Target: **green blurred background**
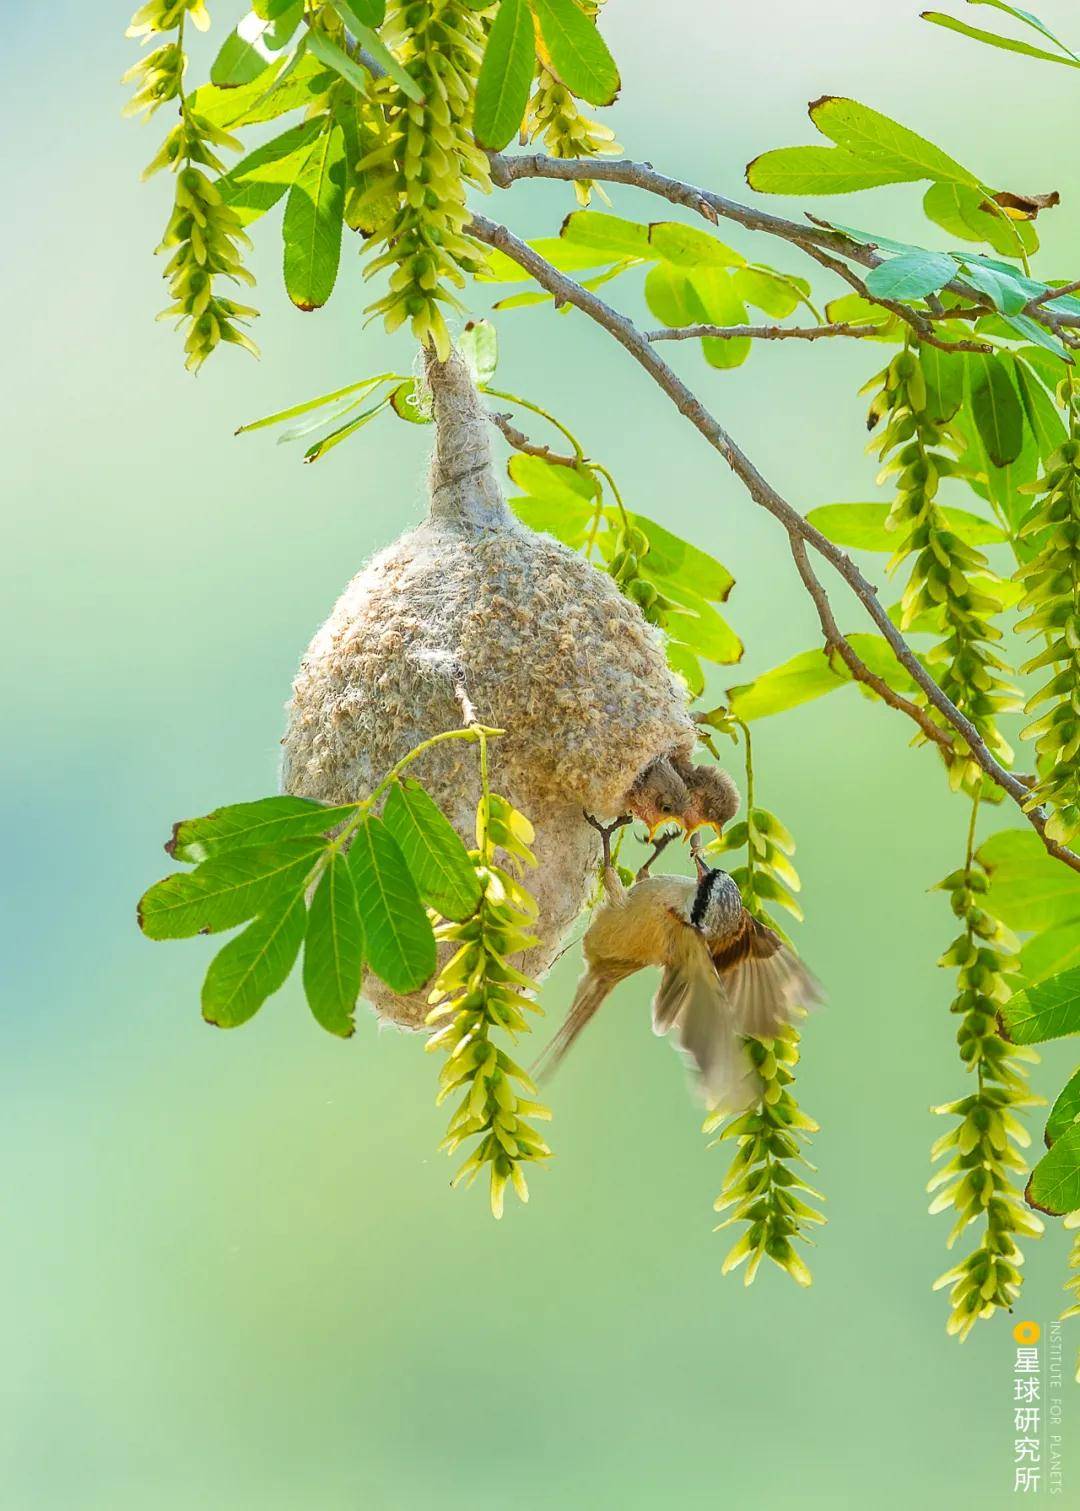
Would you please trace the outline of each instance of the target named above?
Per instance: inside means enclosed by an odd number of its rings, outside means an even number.
[[[907,749],[905,725],[849,690],[757,728],[761,796],[797,833],[807,918],[800,943],[831,995],[806,1032],[800,1094],[823,1125],[814,1153],[830,1209],[807,1294],[770,1268],[750,1290],[719,1273],[727,1235],[713,1235],[710,1205],[727,1160],[706,1148],[677,1058],[650,1035],[645,981],[622,989],[554,1086],[556,1161],[534,1180],[533,1204],[493,1224],[480,1191],[451,1193],[421,1040],[378,1030],[368,1013],[345,1045],[317,1031],[292,983],[240,1033],[210,1032],[198,1018],[198,985],[210,942],[152,947],[135,931],[134,899],[167,866],[160,847],[174,818],[275,789],[283,704],[301,651],[351,572],[422,510],[427,433],[387,420],[310,470],[266,437],[232,439],[238,422],[413,357],[408,342],[362,326],[359,262],[350,252],[330,310],[305,319],[286,304],[274,224],[257,226],[261,364],[225,350],[193,382],[169,328],[152,323],[164,295],[151,253],[167,211],[167,185],[136,181],[165,127],[122,123],[126,5],[12,7],[3,50],[7,403],[2,415],[10,594],[2,793],[7,868],[0,1272],[4,1296],[0,1503],[15,1508],[447,1508],[1006,1505],[1012,1494],[1012,1342],[1005,1318],[982,1326],[962,1349],[944,1336],[945,1219],[925,1215],[930,1105],[964,1093],[948,1010],[952,980],[933,964],[953,933],[944,899],[925,889],[961,859],[965,818],[930,754]],[[1062,189],[1065,204],[1040,224],[1050,274],[1076,274],[1075,140],[1080,84],[1074,72],[991,52],[918,22],[913,0],[760,0],[752,7],[669,0],[662,8],[619,0],[605,20],[626,84],[613,121],[628,152],[742,198],[741,167],[758,150],[812,139],[804,104],[822,92],[850,93],[920,129],[993,180],[1019,190]],[[730,614],[749,647],[744,669],[712,677],[714,692],[815,642],[815,622],[775,528],[632,364],[582,318],[527,310],[503,318],[500,380],[577,419],[589,451],[613,465],[633,505],[695,537],[737,573]],[[853,344],[760,349],[737,374],[712,373],[688,346],[675,357],[772,480],[799,505],[874,497],[858,388],[879,354]],[[842,219],[941,245],[919,216],[919,189],[899,187],[845,202]],[[1031,1248],[1022,1314],[1047,1322],[1059,1306],[1066,1243],[1057,1229]],[[564,187],[521,185],[490,210],[529,234],[552,229],[573,202]],[[545,991],[550,1016],[562,1015],[579,965],[568,956]],[[1080,1486],[1077,1398],[1067,1394],[1066,1485]],[[733,233],[741,249],[803,272],[798,256]],[[1046,19],[1078,40],[1068,0],[1041,0]],[[1068,1059],[1049,1054],[1035,1082],[1052,1092]],[[650,206],[621,191],[615,208],[648,217]]]

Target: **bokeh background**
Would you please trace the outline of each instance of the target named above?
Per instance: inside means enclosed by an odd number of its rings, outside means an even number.
[[[167,185],[137,181],[167,123],[122,123],[125,4],[11,7],[0,64],[5,111],[4,368],[6,734],[0,751],[6,886],[2,1047],[0,1504],[14,1508],[373,1508],[795,1507],[1005,1505],[1012,1495],[1011,1336],[1003,1318],[956,1346],[930,1283],[946,1266],[945,1219],[925,1214],[932,1104],[963,1094],[947,976],[933,962],[952,936],[952,915],[929,886],[960,861],[965,820],[930,754],[907,749],[904,723],[848,689],[757,729],[761,796],[797,833],[807,918],[800,942],[831,996],[806,1033],[800,1095],[822,1124],[815,1155],[830,1207],[808,1294],[770,1268],[750,1290],[719,1272],[727,1237],[710,1232],[725,1156],[706,1149],[678,1060],[649,1033],[646,982],[624,988],[554,1085],[556,1162],[535,1180],[533,1204],[493,1224],[480,1191],[451,1193],[422,1042],[362,1022],[345,1045],[317,1031],[293,983],[238,1033],[211,1032],[198,1018],[198,987],[210,942],[151,946],[134,928],[136,895],[168,867],[160,848],[174,818],[275,790],[283,705],[299,655],[349,574],[422,511],[425,432],[386,419],[312,469],[267,436],[232,438],[237,423],[412,357],[408,342],[363,326],[359,262],[350,252],[329,311],[301,318],[281,292],[276,226],[257,226],[261,364],[225,350],[193,382],[168,327],[152,323],[163,293],[151,253],[167,211]],[[995,181],[1022,190],[1061,189],[1064,205],[1040,224],[1051,273],[1077,273],[1076,73],[984,50],[918,22],[914,0],[760,0],[752,7],[669,0],[661,7],[617,0],[605,21],[626,85],[613,121],[628,152],[741,197],[741,166],[758,150],[812,139],[804,105],[822,92],[849,93],[911,124]],[[744,668],[712,676],[713,692],[814,643],[814,618],[774,527],[629,361],[581,317],[526,310],[503,318],[500,380],[577,419],[589,451],[613,465],[633,505],[699,540],[737,573],[730,613],[748,647]],[[800,505],[875,497],[857,390],[879,353],[853,344],[761,349],[735,374],[712,373],[688,346],[676,359],[776,484]],[[843,219],[941,244],[919,216],[919,189],[902,186],[845,202]],[[1057,1230],[1031,1249],[1022,1314],[1046,1322],[1058,1309],[1066,1244]],[[553,228],[572,203],[565,187],[521,185],[492,210],[531,235]],[[1065,1485],[1080,1493],[1080,1412],[1067,1394]],[[578,968],[567,956],[545,991],[551,1019],[562,1015]],[[737,246],[801,272],[799,257],[732,231]],[[1040,0],[1046,19],[1078,39],[1068,0]],[[1053,1053],[1035,1079],[1052,1091],[1066,1062]],[[649,216],[649,206],[623,190],[616,210]]]

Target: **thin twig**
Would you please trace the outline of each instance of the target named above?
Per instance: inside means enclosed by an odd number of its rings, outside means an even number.
[[[958,709],[918,660],[878,599],[877,590],[848,555],[814,527],[773,488],[719,422],[664,361],[632,321],[553,266],[506,228],[477,215],[467,229],[479,240],[502,251],[526,271],[560,303],[574,305],[610,333],[648,373],[678,409],[725,460],[746,487],[754,501],[777,518],[789,534],[795,533],[830,562],[857,596],[902,665],[950,725],[962,736],[978,766],[1019,805],[1029,823],[1039,832],[1048,851],[1080,872],[1080,857],[1045,836],[1046,814],[1042,808],[1024,809],[1030,795],[1028,787],[996,760],[975,725]]]
[[[524,454],[540,458],[551,464],[576,469],[580,464],[581,459],[575,456],[555,453],[546,445],[531,442],[521,430],[514,426],[508,414],[489,411],[488,417],[493,425],[500,431],[511,447]]]
[[[758,326],[745,325],[727,326],[701,324],[659,329],[643,333],[648,341],[683,340],[702,338],[728,339],[795,340],[813,341],[828,337],[873,338],[880,332],[872,326],[857,326],[849,323],[837,322],[810,327]]]
[[[834,650],[839,654],[854,678],[869,687],[888,705],[904,713],[918,724],[925,736],[947,750],[952,750],[953,742],[949,735],[933,721],[927,711],[895,691],[865,664],[838,627],[827,594],[812,569],[804,541],[795,532],[789,532],[789,542],[798,573],[815,605],[821,626],[826,652]]]

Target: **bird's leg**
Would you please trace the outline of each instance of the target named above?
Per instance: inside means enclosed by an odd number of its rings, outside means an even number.
[[[592,815],[583,809],[583,815],[587,823],[600,834],[603,852],[603,862],[605,869],[611,868],[612,863],[610,849],[612,835],[619,830],[632,822],[632,815],[628,813],[620,816],[607,825],[604,825]]]
[[[653,864],[673,840],[679,837],[682,831],[678,829],[672,829],[652,842],[652,852],[636,873],[635,881],[640,881],[648,876]]]

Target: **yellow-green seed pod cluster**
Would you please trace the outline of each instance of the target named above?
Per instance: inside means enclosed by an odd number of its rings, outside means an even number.
[[[1007,765],[1014,754],[996,726],[997,715],[1018,708],[1017,691],[999,674],[1009,669],[991,647],[1001,639],[1001,630],[990,622],[1001,603],[986,590],[994,581],[984,553],[964,542],[949,525],[937,498],[940,481],[958,472],[956,461],[943,448],[951,442],[946,426],[934,422],[928,413],[926,380],[916,350],[904,349],[867,386],[876,389],[867,420],[871,429],[884,417],[888,421],[883,435],[872,443],[882,461],[889,458],[878,479],[895,476],[896,496],[887,520],[887,528],[897,532],[900,542],[889,564],[890,570],[913,556],[910,576],[901,600],[901,629],[909,629],[921,621],[939,630],[942,636],[926,658],[943,691],[976,727],[989,749]],[[956,735],[949,767],[952,787],[978,791],[983,777],[961,736]]]
[[[1023,1062],[1037,1058],[1031,1050],[1009,1044],[997,1032],[997,1011],[1013,992],[1016,966],[1011,935],[979,905],[989,879],[975,856],[938,885],[948,893],[953,911],[964,926],[938,964],[957,969],[957,994],[949,1009],[960,1018],[957,1039],[962,1061],[977,1078],[977,1088],[967,1096],[934,1109],[938,1114],[957,1118],[956,1125],[934,1142],[931,1159],[945,1161],[927,1186],[934,1195],[929,1212],[953,1211],[956,1217],[947,1242],[950,1249],[971,1223],[984,1222],[982,1240],[965,1258],[939,1278],[934,1289],[950,1286],[949,1333],[964,1339],[979,1319],[1012,1307],[1021,1289],[1023,1257],[1017,1243],[1018,1235],[1039,1236],[1044,1225],[1023,1201],[1021,1186],[1027,1162],[1018,1151],[1031,1141],[1015,1113],[1038,1102],[1028,1088]]]
[[[447,923],[436,928],[436,939],[458,946],[435,980],[428,1023],[441,1023],[425,1046],[448,1054],[440,1079],[438,1104],[461,1092],[442,1147],[450,1154],[474,1137],[480,1140],[453,1179],[470,1185],[485,1165],[489,1171],[491,1208],[496,1219],[502,1216],[505,1189],[509,1183],[523,1202],[529,1198],[523,1165],[547,1159],[551,1152],[529,1120],[551,1118],[548,1109],[528,1096],[537,1090],[523,1068],[491,1040],[492,1031],[504,1031],[514,1038],[531,1030],[525,1012],[539,1012],[535,999],[536,982],[510,964],[510,959],[538,943],[531,930],[537,915],[536,901],[509,870],[495,863],[494,852],[501,849],[518,869],[536,864],[529,846],[534,836],[530,822],[501,796],[485,793],[478,806],[477,848],[472,854],[481,888],[481,901],[474,916],[462,923]]]
[[[613,554],[608,567],[609,573],[624,594],[640,608],[647,622],[661,629],[666,627],[669,613],[677,607],[642,572],[642,563],[649,550],[649,539],[641,529],[626,522],[615,533]]]
[[[175,29],[177,40],[159,47],[124,76],[138,85],[128,111],[149,116],[167,100],[178,99],[181,117],[143,173],[145,179],[166,168],[175,174],[174,206],[157,252],[170,255],[165,274],[173,301],[158,318],[176,317],[178,327],[186,327],[186,367],[196,371],[222,341],[238,345],[257,355],[257,348],[241,326],[259,313],[217,292],[214,280],[223,278],[252,285],[255,279],[243,266],[238,247],[251,245],[238,214],[224,203],[219,189],[206,171],[221,175],[226,169],[215,149],[241,150],[236,138],[189,109],[182,91],[186,60],[183,45],[183,23],[188,16],[204,30],[210,20],[200,0],[155,0],[135,13],[127,35],[145,37]]]
[[[801,890],[800,878],[790,858],[795,848],[794,838],[778,818],[768,810],[756,806],[749,809],[747,819],[728,826],[722,835],[706,847],[709,854],[721,854],[747,848],[747,863],[729,872],[742,891],[744,905],[750,914],[774,929],[780,928],[768,909],[769,905],[779,905],[799,921],[803,918],[802,910],[793,894]]]
[[[616,153],[620,150],[612,131],[600,123],[585,116],[573,95],[545,66],[538,67],[535,89],[530,99],[522,132],[532,142],[540,141],[548,155],[555,158],[584,158]],[[582,207],[589,205],[595,185],[592,180],[579,180],[574,183],[575,196]]]
[[[1028,701],[1024,710],[1029,713],[1049,702],[1052,707],[1022,731],[1022,738],[1035,741],[1039,776],[1027,806],[1048,805],[1051,811],[1046,828],[1047,836],[1065,845],[1071,844],[1080,831],[1080,423],[1073,414],[1071,436],[1047,460],[1044,475],[1038,486],[1041,497],[1021,529],[1021,536],[1037,545],[1037,555],[1015,573],[1026,589],[1019,608],[1027,611],[1017,628],[1046,638],[1046,648],[1021,668],[1026,673],[1053,668],[1053,675]]]
[[[385,110],[386,130],[379,145],[356,165],[358,174],[370,176],[369,204],[391,201],[374,230],[374,246],[384,248],[368,263],[367,275],[392,267],[389,292],[369,307],[372,312],[382,314],[389,331],[408,321],[419,342],[433,345],[441,361],[448,360],[451,342],[442,307],[462,308],[451,287],[463,288],[467,274],[482,272],[486,261],[481,247],[464,233],[471,216],[466,204],[467,185],[490,188],[489,162],[470,134],[472,107],[484,36],[480,15],[462,0],[408,0],[388,17],[386,33],[423,98],[411,101],[391,78],[382,78],[374,88]]]
[[[805,1226],[825,1223],[825,1217],[804,1199],[825,1200],[792,1165],[813,1169],[802,1153],[802,1144],[819,1126],[802,1112],[790,1089],[799,1055],[797,1030],[788,1026],[774,1039],[746,1039],[745,1050],[764,1090],[755,1106],[723,1126],[724,1113],[711,1114],[704,1126],[707,1134],[721,1129],[710,1148],[733,1138],[739,1146],[714,1207],[718,1212],[731,1209],[717,1231],[739,1221],[748,1225],[726,1256],[722,1268],[725,1274],[746,1262],[745,1283],[751,1284],[763,1259],[768,1258],[801,1285],[810,1285],[812,1276],[792,1240],[808,1241]]]

